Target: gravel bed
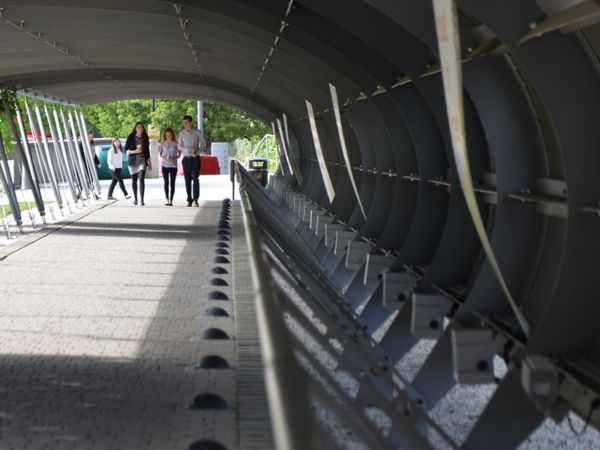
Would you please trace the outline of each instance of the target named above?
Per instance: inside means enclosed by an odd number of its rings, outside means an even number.
[[[449,393],[430,410],[429,415],[458,445],[462,444],[495,391],[497,385],[455,385]],[[558,424],[549,418],[525,441],[519,446],[519,450],[566,449],[581,450],[600,449],[600,432],[590,427],[582,435],[576,436],[566,419]],[[343,349],[338,341],[330,340],[331,347],[326,349],[314,340],[303,327],[291,317],[287,317],[286,321],[291,331],[304,344],[306,349],[323,364],[328,374],[347,395],[354,396],[358,391],[358,380],[349,373],[337,368],[336,358]],[[343,417],[329,409],[318,398],[312,400],[317,421],[336,446],[350,450],[359,450],[370,448],[356,436]],[[422,339],[394,367],[406,380],[412,381],[435,345],[435,341]],[[315,315],[312,309],[298,293],[281,275],[274,271],[274,280],[293,302],[315,326],[319,333],[325,333],[326,327]],[[365,414],[379,429],[390,430],[390,419],[378,408],[369,408]],[[494,357],[495,375],[500,380],[508,369],[501,358]],[[323,384],[324,389],[335,398],[336,394],[326,387],[329,383],[320,377],[305,363],[305,367],[314,380]],[[385,333],[394,317],[392,315],[373,335],[378,342]],[[585,425],[580,418],[571,413],[572,426],[577,430],[583,430]]]

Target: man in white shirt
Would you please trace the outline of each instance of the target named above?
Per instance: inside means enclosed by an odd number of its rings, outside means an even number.
[[[202,131],[193,128],[193,119],[190,115],[183,116],[183,123],[184,129],[179,133],[178,144],[178,148],[183,156],[182,163],[184,171],[185,184],[186,188],[188,207],[191,207],[193,202],[196,207],[200,206],[198,203],[199,193],[199,179],[201,163],[200,155],[206,148],[206,142]]]

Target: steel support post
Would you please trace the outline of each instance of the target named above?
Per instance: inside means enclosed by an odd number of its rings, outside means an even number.
[[[47,191],[45,188],[49,184],[52,186],[43,151],[40,144],[39,137],[28,102],[24,102],[26,110],[25,112],[29,123],[29,127],[31,131],[33,143],[33,149],[28,143],[28,147],[31,153],[31,157],[34,167],[38,172],[39,176],[38,181],[42,197],[46,199],[48,209],[54,222],[56,218],[53,207]],[[22,126],[23,139],[28,142],[28,137],[26,133],[27,128],[26,124],[25,117],[22,117]]]
[[[15,149],[17,156],[22,164],[25,177],[25,183],[28,183],[32,191],[37,208],[44,222],[45,222],[45,208],[37,181],[32,174],[32,167],[30,164],[30,160],[24,148],[16,126],[14,120],[14,116],[7,102],[3,101],[5,114],[13,137],[15,141]],[[27,145],[27,141],[25,141],[24,145]],[[22,127],[22,123],[20,120],[20,124]]]
[[[74,203],[77,204],[77,195],[71,175],[68,169],[67,162],[64,158],[65,154],[64,148],[64,144],[62,141],[62,135],[59,128],[57,133],[53,118],[50,114],[47,105],[44,105],[44,113],[48,123],[53,145],[54,154],[55,154],[60,176],[68,186],[71,192],[72,198]],[[67,198],[67,204],[70,205],[70,203]]]
[[[89,164],[91,178],[96,190],[96,192],[99,198],[101,194],[101,188],[95,164],[92,155],[95,155],[95,149],[92,149],[89,141],[87,137],[88,135],[87,125],[84,117],[82,111],[75,110],[74,113],[80,132],[83,149]]]
[[[4,145],[2,133],[0,131],[0,160],[2,164],[3,172],[0,168],[3,178],[2,182],[8,197],[13,217],[20,231],[22,232],[22,218],[20,209],[13,180],[8,163],[8,161]]]
[[[63,200],[59,187],[56,174],[47,139],[38,103],[36,103],[34,108],[36,117],[34,118],[32,112],[27,103],[26,103],[31,125],[32,125],[32,130],[38,141],[43,147],[43,151],[40,151],[41,160],[45,166],[47,174],[60,210],[62,211],[64,207]],[[35,118],[37,119],[38,127],[35,127]]]
[[[90,189],[90,184],[86,172],[85,164],[82,158],[81,152],[79,150],[75,129],[71,114],[69,112],[69,120],[66,119],[63,109],[61,107],[61,115],[65,130],[65,136],[67,139],[70,147],[73,160],[77,162],[76,165],[77,171],[82,189],[89,203],[91,201],[92,193]]]
[[[69,174],[76,195],[75,199],[76,205],[78,200],[83,201],[82,196],[85,191],[80,181],[81,178],[78,172],[78,168],[77,159],[73,153],[70,141],[68,135],[68,128],[64,120],[64,116],[61,110],[61,117],[54,107],[52,113],[56,127],[60,142],[61,149],[65,163],[66,168]]]

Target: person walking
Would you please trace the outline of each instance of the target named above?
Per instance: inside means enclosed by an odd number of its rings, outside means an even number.
[[[183,116],[183,123],[184,129],[180,132],[178,140],[178,148],[183,156],[182,164],[184,171],[185,183],[187,195],[187,206],[191,207],[192,203],[197,207],[199,206],[198,202],[200,189],[199,180],[201,165],[200,153],[206,148],[206,142],[202,131],[193,128],[193,118],[189,115]]]
[[[112,143],[111,149],[108,151],[107,162],[109,168],[113,174],[113,178],[110,185],[108,193],[108,200],[116,200],[113,196],[114,189],[118,183],[126,199],[131,198],[125,187],[122,176],[123,152],[121,146],[121,142],[119,138],[115,138]]]
[[[175,134],[172,128],[167,128],[163,135],[163,141],[160,146],[159,153],[162,159],[162,170],[166,200],[165,206],[173,206],[173,202],[177,172],[177,161],[181,154],[176,141]]]
[[[133,130],[128,137],[126,143],[126,148],[128,156],[128,164],[130,172],[132,176],[132,186],[134,197],[134,205],[138,205],[138,179],[139,181],[140,203],[144,207],[145,181],[146,170],[152,170],[149,145],[149,138],[143,122],[137,122]]]

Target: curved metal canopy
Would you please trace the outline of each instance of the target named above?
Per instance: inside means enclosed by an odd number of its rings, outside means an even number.
[[[361,89],[375,89],[377,82],[365,73],[371,68],[387,65],[392,80],[401,73],[381,57],[374,54],[351,55],[356,51],[355,38],[303,4],[284,1],[262,1],[256,2],[224,1],[216,2],[118,1],[111,0],[103,2],[43,1],[3,1],[0,31],[0,81],[15,84],[52,96],[82,103],[106,101],[119,98],[160,97],[180,96],[173,89],[173,83],[197,86],[189,95],[216,99],[249,110],[266,119],[265,108],[275,115],[285,110],[290,116],[302,115],[304,98],[317,96],[325,101],[328,80],[346,88],[345,95],[356,96]],[[354,71],[367,85],[359,87],[354,79]],[[333,39],[339,42],[340,49],[331,48],[327,41]],[[154,82],[152,87],[142,88],[144,80]],[[86,88],[82,89],[72,82],[85,82]],[[221,91],[232,91],[232,97]],[[374,9],[370,15],[379,15]]]
[[[600,171],[600,109],[598,0],[458,0],[466,128],[470,163],[477,199],[492,247],[509,288],[531,327],[531,336],[523,336],[486,259],[462,193],[449,130],[432,4],[425,0],[155,0],[5,0],[0,3],[0,83],[81,104],[129,98],[195,98],[230,104],[275,124],[286,113],[290,127],[290,152],[299,165],[303,181],[280,171],[278,179],[331,214],[345,228],[359,234],[378,250],[395,257],[395,269],[407,268],[419,275],[418,292],[442,292],[458,302],[449,317],[462,326],[480,326],[474,312],[510,337],[503,355],[511,368],[465,445],[476,449],[495,441],[502,448],[513,448],[543,420],[516,385],[523,355],[533,353],[549,356],[593,392],[600,392],[599,296],[600,238],[599,231]],[[445,333],[413,382],[432,407],[453,387],[450,339]],[[346,167],[328,83],[335,85],[342,108],[341,120],[352,168]],[[573,393],[566,401],[583,416],[587,415],[593,398]],[[519,413],[521,429],[508,434],[489,425],[514,418]],[[330,202],[319,171],[326,165],[337,195]],[[349,173],[353,173],[367,218],[357,204]],[[416,342],[408,340],[400,350],[396,339],[391,350],[399,357]],[[315,127],[307,120],[307,99],[316,111]],[[507,398],[516,399],[530,408],[511,407]],[[315,150],[314,128],[320,137],[319,152]],[[590,420],[600,424],[597,410]]]

